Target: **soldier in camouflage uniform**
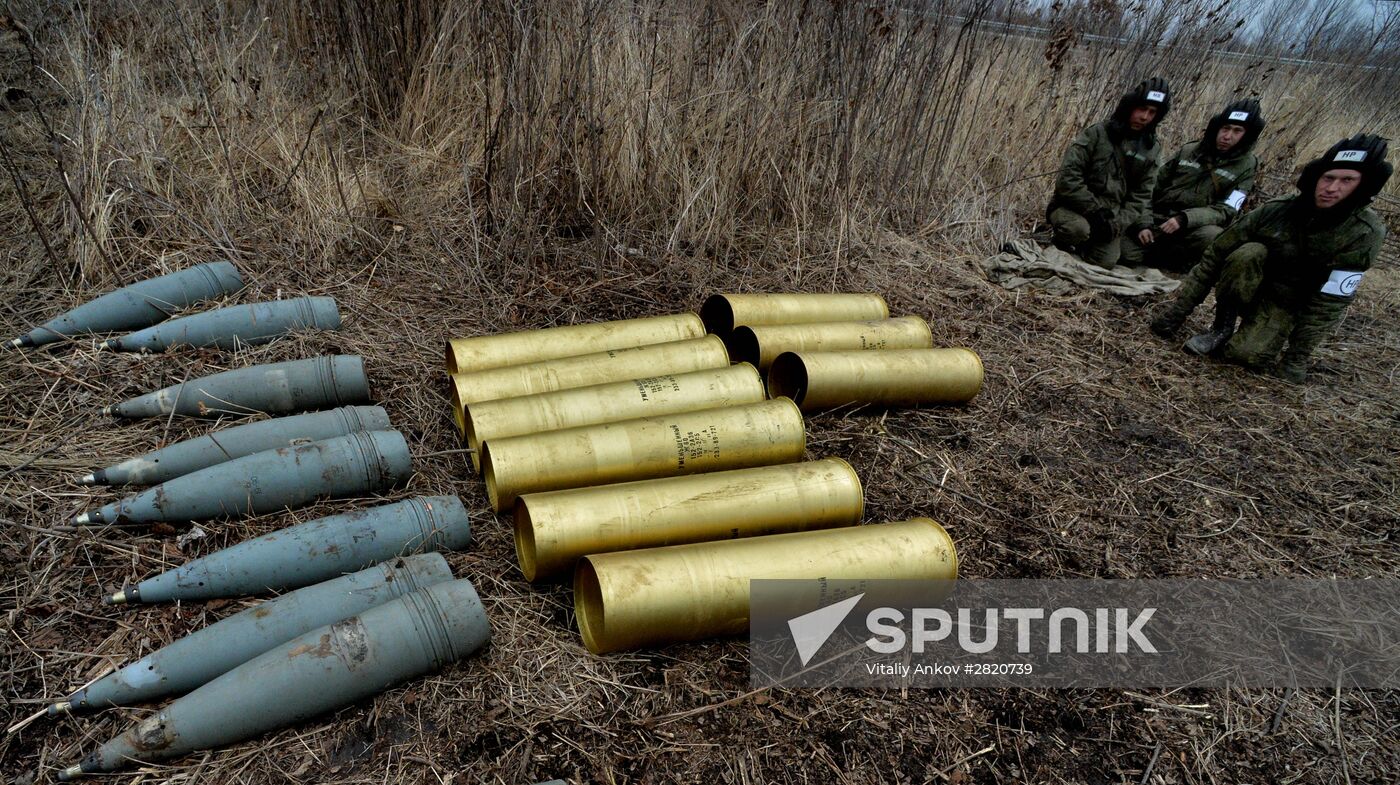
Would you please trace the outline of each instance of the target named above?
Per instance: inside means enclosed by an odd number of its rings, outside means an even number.
[[[1046,211],[1056,246],[1096,265],[1111,268],[1119,262],[1124,233],[1150,215],[1150,205],[1160,154],[1154,130],[1170,110],[1170,94],[1166,80],[1153,77],[1122,96],[1111,118],[1082,130],[1065,152],[1053,196]]]
[[[1151,322],[1154,333],[1170,338],[1214,286],[1217,311],[1211,331],[1189,339],[1184,348],[1196,354],[1220,353],[1227,359],[1257,370],[1270,371],[1294,384],[1304,381],[1310,355],[1341,319],[1363,276],[1378,257],[1386,229],[1376,213],[1367,206],[1391,176],[1392,166],[1385,159],[1387,143],[1377,136],[1360,134],[1339,142],[1303,169],[1298,181],[1299,195],[1269,201],[1230,226],[1206,251],[1187,277],[1172,302]],[[1236,333],[1236,318],[1243,318]]]
[[[1122,262],[1135,266],[1146,264],[1163,268],[1187,271],[1198,262],[1202,253],[1237,216],[1254,182],[1258,162],[1252,151],[1265,124],[1257,100],[1247,99],[1233,102],[1210,120],[1200,141],[1186,144],[1158,170],[1151,215],[1145,215],[1123,241]]]

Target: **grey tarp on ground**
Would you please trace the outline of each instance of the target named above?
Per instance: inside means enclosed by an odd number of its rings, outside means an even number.
[[[1030,286],[1061,295],[1086,287],[1127,295],[1145,295],[1172,292],[1181,282],[1166,276],[1156,268],[1134,268],[1123,266],[1107,269],[1090,264],[1054,247],[1041,248],[1036,242],[1029,240],[1015,240],[1005,244],[1001,252],[979,262],[988,280],[1010,290]]]

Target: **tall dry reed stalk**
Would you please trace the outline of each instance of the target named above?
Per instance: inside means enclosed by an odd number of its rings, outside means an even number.
[[[1266,20],[1257,0],[1026,4],[988,0],[944,1],[902,8],[886,3],[605,2],[601,0],[548,0],[536,3],[338,0],[144,4],[121,0],[97,6],[30,3],[31,76],[50,99],[11,121],[16,157],[5,201],[35,205],[34,218],[13,207],[18,225],[41,223],[83,274],[118,273],[132,257],[177,260],[191,246],[234,256],[251,254],[256,233],[272,232],[304,258],[325,260],[350,249],[391,247],[395,225],[409,217],[438,224],[438,242],[453,261],[483,269],[496,259],[537,256],[555,236],[594,236],[606,247],[645,245],[724,259],[780,230],[798,249],[838,249],[876,227],[915,237],[940,236],[980,249],[1021,230],[1039,213],[1062,147],[1076,130],[1104,116],[1121,90],[1150,74],[1168,77],[1177,106],[1163,129],[1169,147],[1195,137],[1208,116],[1236,96],[1258,96],[1271,123],[1261,146],[1267,190],[1282,190],[1300,161],[1346,133],[1400,129],[1398,15],[1365,30],[1333,20],[1335,0],[1307,3],[1315,26]],[[1247,17],[1278,26],[1246,42]]]

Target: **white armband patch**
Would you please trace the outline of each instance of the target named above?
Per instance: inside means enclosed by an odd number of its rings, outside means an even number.
[[[1235,190],[1223,201],[1226,205],[1237,211],[1240,210],[1247,197],[1246,192],[1239,190]]]
[[[1358,286],[1363,276],[1363,271],[1333,270],[1321,289],[1322,293],[1336,296],[1349,298],[1353,297]]]
[[[1233,111],[1228,114],[1228,119],[1232,121],[1247,121],[1249,117],[1248,112],[1242,111]]]

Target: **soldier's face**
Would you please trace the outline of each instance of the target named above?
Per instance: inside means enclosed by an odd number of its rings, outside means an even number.
[[[1324,209],[1332,207],[1344,200],[1353,193],[1361,182],[1361,174],[1355,170],[1345,169],[1335,169],[1324,172],[1319,179],[1315,188],[1314,197],[1317,208]]]
[[[1246,132],[1245,127],[1240,125],[1227,123],[1221,127],[1217,133],[1215,141],[1216,148],[1220,152],[1226,152],[1230,150],[1241,141]]]
[[[1129,119],[1129,124],[1133,131],[1142,131],[1156,118],[1158,110],[1156,106],[1150,105],[1143,105],[1134,108],[1130,114]]]

